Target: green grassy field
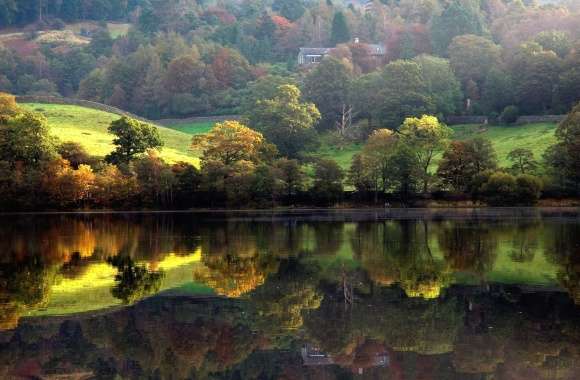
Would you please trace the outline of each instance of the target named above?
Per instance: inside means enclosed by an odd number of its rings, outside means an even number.
[[[74,141],[83,144],[89,153],[103,157],[113,149],[112,141],[114,137],[106,131],[112,121],[118,119],[118,115],[92,109],[71,105],[37,104],[22,104],[27,109],[41,113],[47,118],[51,127],[51,133],[56,136],[62,141]],[[194,152],[190,151],[191,135],[164,127],[158,127],[164,146],[161,152],[161,157],[171,163],[183,161],[198,165],[199,161]]]
[[[168,128],[185,133],[191,135],[205,134],[210,131],[215,124],[214,122],[190,122],[186,123],[175,123],[164,125]]]
[[[462,140],[477,137],[483,137],[491,140],[496,151],[500,166],[509,166],[509,162],[506,157],[510,151],[517,148],[527,148],[533,150],[536,160],[541,160],[543,153],[548,147],[556,142],[554,133],[556,129],[557,124],[533,124],[517,126],[491,126],[469,125],[460,125],[451,127],[454,131],[453,139],[458,140]],[[361,150],[362,144],[357,143],[349,144],[344,147],[338,148],[329,137],[323,137],[321,146],[316,156],[335,159],[345,170],[349,167],[352,157]]]

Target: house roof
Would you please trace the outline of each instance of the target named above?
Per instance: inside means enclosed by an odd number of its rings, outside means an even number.
[[[333,48],[300,48],[300,53],[306,55],[325,55],[329,53],[332,49]]]

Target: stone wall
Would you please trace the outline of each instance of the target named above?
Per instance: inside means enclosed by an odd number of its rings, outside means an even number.
[[[450,125],[467,124],[488,124],[489,121],[487,116],[448,116],[446,119],[446,123]]]
[[[540,116],[522,116],[517,119],[516,124],[524,124],[545,123],[560,123],[565,119],[566,115],[542,115]]]

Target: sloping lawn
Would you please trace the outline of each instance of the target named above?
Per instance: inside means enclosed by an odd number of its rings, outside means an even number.
[[[111,152],[113,148],[112,142],[113,136],[106,131],[112,121],[116,120],[121,116],[101,111],[72,105],[39,104],[31,103],[22,105],[27,109],[41,113],[47,118],[51,127],[51,133],[56,136],[62,141],[72,141],[80,143],[93,155],[104,156]],[[199,160],[191,149],[191,135],[168,128],[158,126],[159,133],[164,143],[161,153],[162,158],[171,163],[182,161],[198,165]]]

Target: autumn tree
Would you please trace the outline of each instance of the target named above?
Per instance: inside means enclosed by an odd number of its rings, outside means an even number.
[[[497,159],[492,145],[490,141],[482,138],[477,138],[472,140],[462,141],[455,141],[450,144],[443,154],[437,170],[437,174],[444,186],[458,192],[468,191],[472,188],[473,183],[477,176],[487,171],[497,168]]]
[[[264,134],[267,139],[276,145],[281,154],[290,157],[297,157],[301,151],[307,151],[317,137],[313,128],[320,118],[320,114],[314,103],[301,103],[301,91],[294,85],[281,85],[272,98],[262,99],[257,101],[254,108],[246,117],[250,127]]]
[[[116,136],[112,143],[116,146],[114,151],[107,156],[106,160],[112,163],[128,163],[138,155],[144,153],[149,149],[158,149],[162,147],[163,143],[159,135],[158,129],[154,126],[125,116],[120,119],[112,122],[108,129],[108,132]]]
[[[230,165],[240,161],[260,162],[262,158],[263,148],[266,143],[262,134],[251,129],[236,121],[224,121],[226,122],[216,124],[209,133],[202,135],[194,136],[193,141],[193,148],[202,151],[202,162],[216,161],[224,165]]]
[[[436,117],[424,115],[420,118],[407,118],[403,123],[399,131],[402,137],[402,142],[406,144],[415,152],[422,171],[423,192],[427,193],[431,176],[429,170],[435,154],[445,148],[452,133],[452,130],[440,122]]]

